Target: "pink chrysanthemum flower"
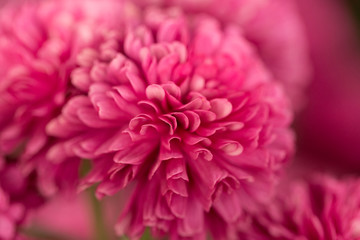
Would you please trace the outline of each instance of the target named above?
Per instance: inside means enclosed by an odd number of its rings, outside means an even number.
[[[96,31],[95,26],[100,28],[110,25],[115,21],[115,12],[122,7],[119,1],[106,1],[102,2],[86,0],[80,1],[33,1],[29,3],[9,4],[1,9],[0,16],[0,151],[2,155],[12,153],[20,144],[25,144],[24,157],[29,158],[39,151],[47,143],[47,137],[44,130],[46,123],[59,112],[59,108],[71,92],[68,75],[74,62],[74,56],[82,47],[87,46],[89,42],[93,42],[93,36]],[[103,17],[104,13],[108,14]]]
[[[307,182],[299,180],[287,184],[279,193],[272,203],[265,206],[248,218],[248,224],[239,223],[239,234],[237,239],[252,240],[254,239],[263,240],[273,239],[278,240],[360,240],[360,189],[359,180],[354,179],[342,180],[337,180],[327,176],[319,176]]]
[[[85,186],[100,182],[96,192],[99,197],[113,194],[133,182],[133,193],[117,227],[119,234],[127,234],[134,239],[140,237],[145,227],[150,226],[156,236],[168,233],[172,239],[206,239],[207,216],[211,214],[230,222],[236,221],[244,208],[254,202],[263,200],[292,149],[292,133],[288,128],[291,118],[288,102],[280,86],[274,81],[249,43],[244,38],[238,27],[223,25],[214,19],[203,15],[185,16],[178,8],[164,10],[153,8],[144,11],[143,18],[138,20],[138,24],[132,23],[122,31],[110,31],[104,34],[97,47],[85,49],[78,56],[78,68],[72,72],[72,84],[84,93],[70,99],[64,108],[61,115],[47,126],[48,133],[65,140],[47,153],[50,159],[60,160],[76,157],[92,159],[94,168],[84,180]]]
[[[40,166],[37,170],[40,177],[45,179],[39,183],[43,185],[44,191],[53,192],[54,187],[49,180],[59,174],[71,175],[65,171],[68,164],[63,164],[44,162],[44,157],[48,149],[55,142],[45,133],[45,126],[50,120],[59,114],[63,105],[68,97],[75,94],[77,90],[70,85],[70,72],[75,65],[75,57],[80,49],[95,42],[96,33],[113,26],[121,27],[118,21],[134,14],[132,10],[125,5],[123,1],[112,0],[100,1],[85,0],[77,1],[68,0],[56,1],[37,1],[10,3],[0,9],[0,156],[16,155],[16,158],[28,165],[29,172],[35,164]],[[122,11],[121,17],[117,15]]]
[[[227,23],[234,23],[238,25],[243,33],[245,38],[252,43],[259,52],[259,55],[274,76],[276,80],[283,84],[287,94],[291,99],[293,106],[297,110],[301,109],[305,102],[305,96],[304,92],[309,82],[310,68],[310,60],[305,31],[297,6],[294,0],[191,0],[136,0],[138,4],[144,6],[152,4],[156,4],[162,6],[179,6],[187,11],[199,13],[206,13],[214,16],[222,22]]]

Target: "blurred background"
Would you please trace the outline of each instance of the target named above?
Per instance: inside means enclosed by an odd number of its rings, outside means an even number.
[[[344,1],[338,0],[296,0],[305,25],[310,46],[312,65],[312,81],[307,91],[308,99],[306,107],[296,120],[298,156],[304,161],[314,165],[318,168],[341,173],[360,173],[360,54],[360,0],[348,0]]]

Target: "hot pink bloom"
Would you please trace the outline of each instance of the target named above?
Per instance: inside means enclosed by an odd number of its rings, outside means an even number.
[[[54,191],[48,187],[56,184],[53,174],[66,173],[67,179],[75,179],[66,171],[68,163],[60,166],[55,163],[46,163],[44,158],[46,151],[55,141],[46,134],[45,127],[48,122],[58,114],[67,97],[73,95],[74,90],[70,86],[69,73],[75,64],[75,56],[80,49],[94,41],[95,32],[103,28],[112,26],[118,20],[117,11],[124,8],[121,1],[93,1],[89,0],[77,1],[63,1],[36,1],[9,3],[0,9],[0,156],[1,160],[0,175],[0,239],[7,239],[13,237],[16,226],[20,221],[19,216],[25,213],[27,209],[35,207],[41,204],[43,200],[39,187],[48,193]],[[77,159],[71,166],[80,164]],[[38,169],[34,170],[34,164],[39,164]],[[76,168],[69,173],[78,173]],[[69,184],[63,181],[60,185]],[[38,185],[39,178],[43,179]]]
[[[46,143],[48,139],[44,130],[47,123],[51,118],[57,115],[67,96],[72,94],[69,85],[69,71],[75,60],[74,56],[81,48],[94,40],[93,35],[96,30],[95,26],[100,28],[110,25],[114,22],[115,12],[122,7],[121,1],[108,1],[102,2],[86,0],[80,1],[65,1],[34,1],[27,3],[10,4],[1,9],[0,20],[0,154],[11,154],[20,144],[25,144],[24,158],[29,158],[39,151]]]
[[[243,222],[239,223],[239,234],[237,239],[251,240],[255,239],[260,240],[267,240],[269,239],[280,240],[360,240],[360,189],[359,180],[354,179],[342,180],[337,180],[327,176],[319,176],[307,182],[301,180],[293,181],[280,190],[278,195],[271,204],[268,204],[248,218],[247,225]]]
[[[145,6],[148,4],[157,4],[163,6],[178,6],[188,11],[199,13],[206,13],[217,17],[221,22],[237,24],[247,40],[254,44],[260,56],[263,60],[276,79],[284,85],[286,92],[291,99],[294,107],[298,110],[304,105],[305,101],[304,91],[309,82],[310,68],[310,62],[306,36],[301,18],[297,7],[294,0],[192,0],[135,0],[140,4]]]
[[[173,8],[165,10],[151,8],[145,10],[138,24],[131,23],[121,31],[110,31],[105,33],[96,48],[85,49],[77,56],[78,68],[72,72],[72,82],[83,94],[73,97],[65,106],[60,117],[50,122],[47,132],[65,140],[49,151],[48,158],[59,161],[76,156],[93,160],[94,168],[84,181],[85,186],[98,182],[97,196],[112,195],[132,182],[134,191],[117,227],[119,234],[126,233],[134,239],[139,237],[146,226],[151,227],[155,235],[169,234],[171,239],[205,239],[206,234],[207,216],[212,213],[227,222],[235,222],[242,213],[242,209],[255,202],[265,200],[275,178],[292,149],[292,133],[288,128],[291,118],[288,103],[280,86],[275,83],[252,47],[237,28],[231,25],[222,26],[215,19],[202,15],[184,16],[179,9]]]
[[[96,41],[96,33],[113,26],[122,27],[117,21],[131,16],[134,12],[122,1],[113,0],[101,1],[83,0],[79,1],[63,0],[61,1],[37,1],[10,3],[0,10],[0,156],[16,155],[16,159],[27,164],[30,170],[35,164],[39,165],[37,170],[39,176],[43,179],[40,183],[45,192],[54,192],[54,183],[48,180],[55,179],[58,174],[67,174],[67,181],[75,179],[72,175],[77,174],[76,166],[80,164],[78,159],[72,162],[72,172],[67,172],[69,163],[60,164],[56,163],[44,162],[45,156],[48,149],[55,141],[46,134],[45,127],[48,122],[60,113],[61,109],[67,98],[75,94],[77,90],[71,86],[69,73],[75,65],[76,56],[80,49]],[[121,10],[124,14],[118,15]]]

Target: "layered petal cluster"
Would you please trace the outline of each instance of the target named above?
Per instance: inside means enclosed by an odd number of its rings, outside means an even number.
[[[143,16],[136,21],[129,23],[124,34],[120,31],[109,31],[103,34],[96,47],[84,49],[77,57],[78,67],[72,73],[72,84],[82,93],[70,99],[63,109],[62,114],[47,126],[48,133],[64,140],[48,152],[48,158],[58,161],[74,157],[92,159],[93,169],[84,180],[84,187],[98,182],[97,197],[114,194],[128,185],[132,186],[133,192],[116,228],[119,234],[127,234],[133,239],[139,238],[146,226],[151,227],[155,236],[169,233],[171,239],[206,239],[207,217],[210,213],[228,223],[236,221],[244,208],[249,207],[256,202],[265,200],[283,164],[292,151],[293,137],[288,127],[292,117],[288,101],[280,85],[276,83],[249,42],[244,37],[238,27],[220,24],[216,19],[203,15],[184,15],[179,8],[160,9],[148,8],[143,10]]]
[[[79,50],[95,41],[95,33],[107,27],[121,25],[117,23],[118,14],[126,8],[122,1],[93,1],[89,0],[73,1],[68,0],[58,1],[49,1],[9,2],[0,8],[0,156],[2,163],[0,169],[0,212],[5,214],[0,221],[0,239],[13,237],[16,227],[13,225],[19,223],[19,216],[28,209],[39,205],[43,201],[37,185],[46,187],[51,186],[50,181],[54,180],[52,174],[68,174],[66,165],[57,166],[56,164],[46,162],[44,156],[55,140],[47,135],[45,131],[46,124],[53,118],[59,114],[66,99],[75,94],[77,90],[70,85],[70,72],[75,65],[75,57]],[[129,15],[136,14],[128,9]],[[120,18],[128,16],[124,13]],[[77,172],[76,168],[71,173]]]
[[[247,224],[239,224],[239,239],[249,239],[300,240],[356,240],[360,239],[360,187],[358,179],[350,179],[338,180],[328,176],[317,176],[307,182],[302,180],[293,181],[285,186],[271,204],[264,206],[261,210],[254,213],[248,219]]]
[[[57,140],[48,136],[45,131],[46,124],[61,112],[61,109],[68,98],[77,94],[78,90],[70,84],[70,72],[75,66],[77,53],[82,49],[96,43],[97,32],[101,32],[108,28],[121,28],[125,18],[131,18],[137,14],[130,5],[122,1],[113,0],[99,1],[86,0],[76,1],[69,0],[51,1],[34,1],[8,4],[0,9],[0,156],[13,156],[27,166],[27,172],[36,167],[40,187],[47,195],[55,192],[59,186],[74,186],[78,177],[78,166],[81,162],[76,159],[68,163],[61,163],[45,161],[45,157],[48,150]],[[59,179],[61,175],[61,183]]]
[[[24,148],[22,158],[30,158],[39,151],[48,141],[45,131],[45,126],[50,119],[59,113],[59,109],[63,104],[68,96],[74,94],[69,83],[69,72],[72,68],[77,52],[83,47],[94,41],[94,33],[99,29],[104,28],[116,22],[117,15],[123,7],[122,1],[92,1],[88,0],[76,1],[66,0],[62,1],[32,1],[28,3],[10,3],[1,8],[0,17],[0,154],[4,156]]]
[[[305,97],[305,90],[309,83],[311,70],[310,65],[310,60],[305,31],[301,17],[295,0],[199,0],[195,1],[191,0],[136,0],[138,4],[145,6],[151,4],[156,4],[162,6],[179,6],[187,11],[199,13],[206,13],[216,17],[216,18],[225,23],[234,23],[238,25],[247,40],[254,44],[261,58],[276,79],[284,85],[287,94],[291,99],[293,106],[296,110],[300,110],[306,102]]]

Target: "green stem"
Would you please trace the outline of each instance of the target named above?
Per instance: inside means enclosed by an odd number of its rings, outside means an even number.
[[[93,221],[94,227],[94,240],[110,240],[110,237],[107,229],[106,226],[101,202],[96,198],[95,193],[95,187],[93,187],[89,189],[88,193],[91,206],[93,212],[93,216],[94,222]]]
[[[143,235],[140,240],[152,240],[153,239],[151,235],[150,229],[148,228],[147,227]]]
[[[25,236],[29,237],[30,239],[43,240],[75,240],[76,238],[65,235],[55,232],[50,231],[35,227],[31,227],[33,228],[24,228],[20,229],[20,233]]]

